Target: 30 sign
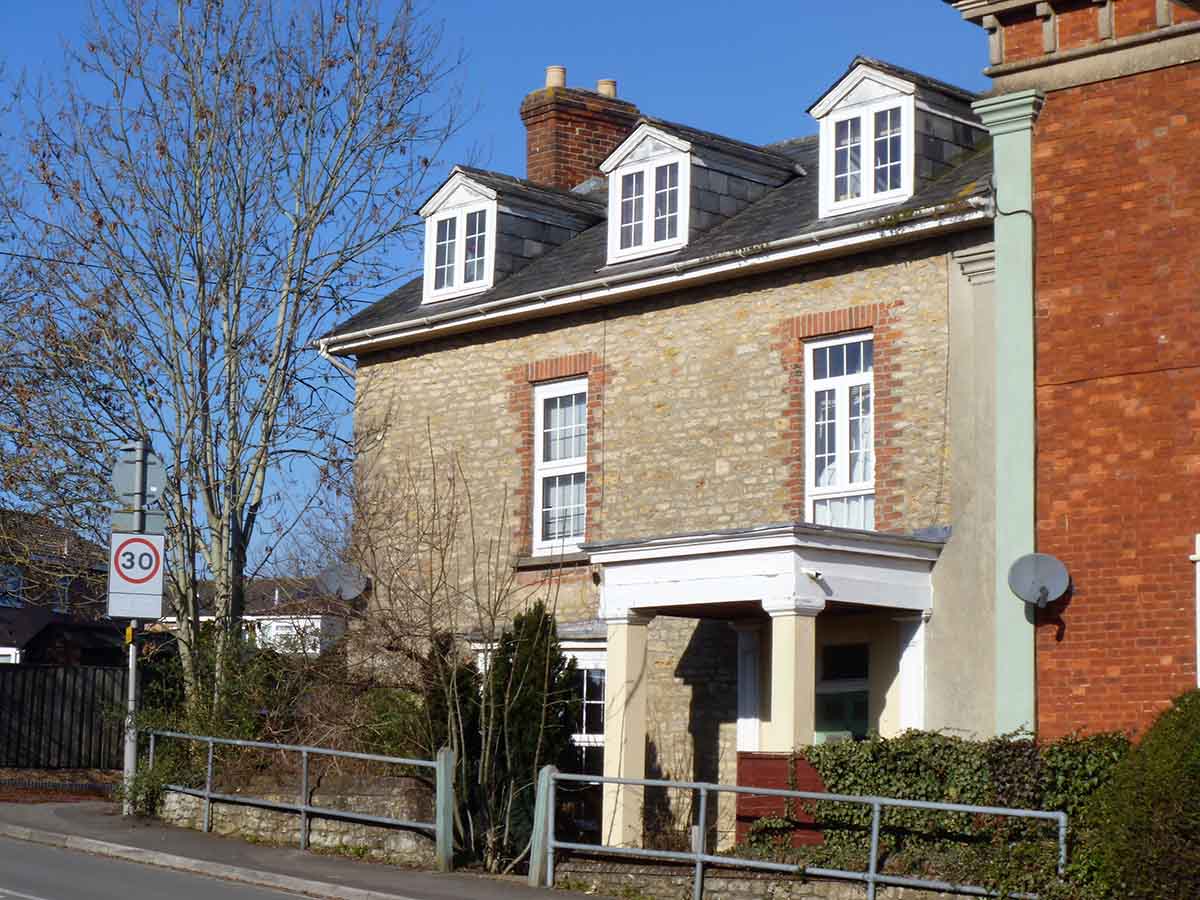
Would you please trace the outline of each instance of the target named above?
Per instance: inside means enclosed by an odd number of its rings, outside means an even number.
[[[162,535],[115,533],[111,536],[109,578],[109,616],[114,617],[156,619],[161,616],[162,603],[164,543]]]

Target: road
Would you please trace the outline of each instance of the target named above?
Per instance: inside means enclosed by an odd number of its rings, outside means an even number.
[[[299,895],[245,886],[206,877],[94,856],[79,852],[0,838],[0,900],[132,900],[169,898],[173,900],[281,900]]]

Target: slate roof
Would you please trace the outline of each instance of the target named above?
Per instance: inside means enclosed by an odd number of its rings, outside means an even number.
[[[788,155],[775,149],[771,146],[761,147],[711,132],[691,127],[683,124],[646,116],[642,116],[638,124],[646,123],[676,136],[694,145],[706,146],[726,154],[787,171],[795,171],[796,160]]]
[[[841,75],[807,108],[810,112],[825,96],[859,65],[865,65],[921,87],[945,94],[968,103],[980,98],[980,94],[900,66],[868,56],[858,55]]]
[[[623,274],[703,259],[784,238],[799,237],[839,225],[863,224],[889,218],[902,220],[909,214],[987,194],[993,165],[990,144],[986,142],[937,179],[924,185],[906,202],[821,219],[818,210],[818,135],[786,140],[759,148],[762,154],[777,161],[784,159],[797,163],[806,174],[797,175],[733,217],[694,238],[681,250],[611,266],[606,264],[607,224],[602,220],[568,242],[543,254],[487,291],[471,296],[422,305],[422,280],[419,276],[338,325],[326,338],[334,345],[343,336],[368,329],[419,322],[425,317],[470,310],[486,303],[553,290],[615,274]],[[698,140],[713,141],[720,137],[689,128],[679,136],[698,135]],[[685,127],[648,119],[668,130]],[[535,187],[519,179],[509,179],[523,189]],[[722,138],[729,145],[750,146]],[[859,61],[876,62],[860,56]]]
[[[596,219],[604,217],[606,209],[603,202],[586,195],[542,185],[506,174],[458,164],[455,169],[470,175],[473,180],[506,196],[542,205],[549,205]]]

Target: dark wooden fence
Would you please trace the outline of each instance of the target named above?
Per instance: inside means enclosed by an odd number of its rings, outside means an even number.
[[[0,665],[0,767],[50,769],[86,768],[117,769],[122,767],[123,743],[121,714],[124,707],[127,672],[122,668],[67,666]]]

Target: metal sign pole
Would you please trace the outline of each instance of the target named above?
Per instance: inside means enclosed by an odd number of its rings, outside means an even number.
[[[124,739],[124,790],[123,815],[133,815],[133,788],[137,764],[137,734],[136,725],[137,703],[137,655],[136,634],[139,623],[136,618],[131,620],[128,647],[127,715]],[[147,445],[145,440],[140,439],[134,442],[135,460],[135,491],[133,511],[133,525],[135,533],[144,533],[145,527],[146,458]]]
[[[124,781],[123,814],[128,816],[133,814],[133,784],[136,772],[137,760],[137,737],[136,724],[137,702],[137,658],[136,631],[139,624],[135,618],[130,625],[128,635],[128,670],[127,693],[127,711],[124,747]]]

